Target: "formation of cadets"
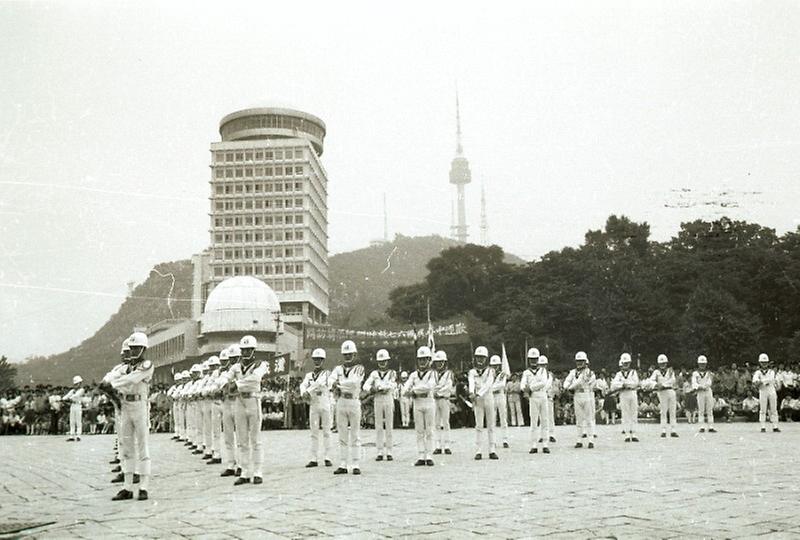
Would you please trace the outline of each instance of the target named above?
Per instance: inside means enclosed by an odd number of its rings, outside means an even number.
[[[333,474],[361,474],[361,395],[365,392],[374,396],[377,462],[393,461],[394,395],[399,392],[403,427],[408,425],[412,405],[417,449],[416,466],[434,466],[433,455],[451,455],[450,420],[450,398],[455,395],[455,377],[447,365],[447,353],[422,346],[417,350],[415,371],[398,374],[388,367],[391,355],[383,348],[376,353],[377,368],[365,377],[365,368],[357,362],[357,345],[348,339],[341,346],[342,363],[329,370],[322,368],[327,356],[323,348],[312,351],[313,370],[305,375],[299,391],[310,404],[311,450],[307,467],[331,466],[331,434],[334,415],[338,431],[339,463]],[[175,383],[166,393],[173,399],[174,441],[183,443],[192,454],[202,456],[208,465],[223,464],[222,477],[235,477],[234,485],[262,484],[263,452],[261,442],[261,381],[269,371],[267,362],[255,360],[256,339],[249,335],[207,360],[175,375]],[[99,388],[111,398],[119,424],[114,472],[120,473],[111,481],[124,486],[111,500],[134,499],[134,485],[138,484],[137,500],[147,500],[151,467],[149,451],[149,389],[154,367],[145,357],[148,342],[146,334],[137,331],[122,343],[121,361],[106,374]],[[575,368],[570,371],[562,386],[573,394],[577,436],[575,448],[594,448],[596,436],[594,391],[619,395],[624,441],[637,443],[638,391],[656,391],[660,404],[661,437],[676,437],[676,376],[666,355],[658,355],[658,368],[644,381],[632,367],[630,354],[623,353],[610,387],[594,375],[586,352],[575,353]],[[489,356],[487,348],[479,345],[473,353],[474,364],[468,373],[469,405],[475,417],[475,461],[487,455],[490,460],[498,460],[495,426],[499,417],[503,448],[508,448],[505,387],[510,371],[498,355]],[[529,396],[530,454],[550,453],[549,443],[553,443],[553,379],[546,356],[533,347],[526,352],[526,367],[519,382],[521,391]],[[767,432],[767,417],[778,433],[776,374],[766,354],[761,353],[752,381],[759,389],[761,432]],[[700,432],[714,432],[712,376],[706,356],[700,355],[690,381],[700,407]],[[80,440],[82,379],[74,377],[72,390],[63,398],[70,402],[70,440]]]

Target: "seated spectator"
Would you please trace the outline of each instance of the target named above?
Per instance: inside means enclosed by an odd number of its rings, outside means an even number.
[[[715,416],[718,420],[730,421],[731,407],[721,394],[715,401],[713,408]]]

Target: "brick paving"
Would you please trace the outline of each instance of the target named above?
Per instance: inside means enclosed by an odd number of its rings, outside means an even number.
[[[574,427],[558,427],[552,455],[528,455],[526,428],[511,428],[512,449],[499,450],[501,461],[472,461],[473,430],[454,430],[454,456],[437,456],[435,468],[411,466],[415,457],[413,430],[396,431],[395,462],[374,463],[374,448],[367,447],[362,476],[333,476],[330,468],[305,469],[309,439],[308,431],[265,432],[265,484],[234,487],[230,478],[220,478],[221,466],[209,466],[165,435],[153,435],[151,445],[154,472],[149,501],[109,501],[120,485],[109,484],[113,437],[88,435],[79,443],[66,443],[62,437],[2,437],[0,445],[0,522],[56,522],[21,535],[48,538],[192,537],[197,538],[297,538],[317,536],[344,538],[398,537],[465,538],[480,536],[511,538],[667,538],[800,537],[800,472],[797,455],[800,425],[784,424],[782,434],[759,434],[757,424],[721,424],[719,434],[697,434],[693,426],[680,425],[680,439],[660,439],[657,425],[642,425],[640,444],[623,442],[618,426],[600,426],[597,449],[574,450]],[[364,442],[374,441],[373,431],[364,431]]]

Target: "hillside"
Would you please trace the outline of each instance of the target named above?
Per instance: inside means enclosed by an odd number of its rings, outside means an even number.
[[[169,277],[162,277],[152,271],[146,281],[135,288],[131,296],[124,301],[117,312],[93,335],[77,346],[65,352],[47,357],[38,357],[18,366],[17,380],[20,385],[28,384],[32,379],[37,383],[65,383],[75,374],[80,373],[86,381],[99,380],[118,359],[122,340],[129,335],[136,326],[147,326],[168,318],[189,317],[191,310],[191,288],[192,266],[189,260],[158,264],[154,269],[165,275],[172,273],[176,279],[172,295],[172,316],[166,301],[172,282]]]
[[[386,311],[389,306],[389,292],[399,286],[406,286],[422,281],[428,273],[426,265],[429,260],[439,255],[442,250],[458,245],[456,241],[438,236],[414,237],[396,235],[393,242],[335,255],[330,258],[330,283],[331,289],[330,312],[329,322],[335,326],[357,328],[387,320]],[[507,263],[522,264],[523,260],[511,255],[506,255]]]
[[[155,269],[162,274],[172,273],[175,278],[171,316],[166,300],[172,280],[152,272],[146,281],[135,288],[132,295],[123,302],[118,311],[93,335],[74,348],[56,355],[35,358],[17,366],[19,384],[38,383],[66,383],[75,373],[80,373],[86,381],[99,380],[117,360],[122,340],[137,326],[147,326],[169,318],[190,317],[192,269],[189,259],[156,265]],[[395,287],[420,282],[427,274],[426,263],[445,249],[457,245],[455,241],[438,236],[408,237],[397,235],[393,242],[330,256],[331,308],[330,323],[337,326],[357,328],[385,320],[389,293]],[[508,255],[506,261],[517,264],[524,263],[521,259]]]

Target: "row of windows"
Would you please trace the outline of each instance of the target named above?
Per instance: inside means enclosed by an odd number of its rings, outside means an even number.
[[[248,209],[294,208],[292,207],[303,208],[303,197],[293,198],[254,199],[242,200],[215,201],[214,206],[214,210],[218,212],[227,211],[232,211]]]
[[[239,249],[229,250],[224,250],[223,257],[216,257],[216,253],[219,249],[219,245],[215,245],[215,258],[220,260],[225,259],[250,259],[255,258],[259,259],[282,258],[302,258],[305,252],[303,246],[299,245],[284,247],[254,247],[243,250]],[[234,251],[237,255],[234,257]]]
[[[214,177],[218,179],[225,178],[239,178],[283,176],[302,176],[304,173],[304,166],[300,165],[295,166],[257,167],[239,167],[215,168]]]
[[[244,194],[267,192],[280,192],[303,191],[303,181],[296,181],[294,182],[279,182],[251,183],[227,185],[219,184],[215,184],[215,193],[218,195]]]
[[[153,346],[148,349],[148,358],[152,361],[162,363],[166,360],[176,359],[182,357],[184,350],[184,337],[182,334],[178,336]]]
[[[214,249],[214,261],[229,261],[242,260],[246,262],[253,262],[256,260],[265,258],[261,256],[266,252],[268,254],[266,258],[271,258],[272,249],[256,248],[251,249]],[[287,263],[285,264],[264,264],[262,273],[267,274],[302,274],[306,271],[304,263]]]
[[[297,117],[284,115],[268,114],[247,116],[233,120],[225,124],[220,131],[223,140],[227,140],[231,134],[237,131],[248,129],[271,128],[278,128],[295,130],[307,133],[321,140],[324,138],[325,133],[323,129],[313,122]]]
[[[264,271],[266,265],[254,264],[245,264],[243,265],[233,265],[215,266],[214,271],[215,277],[221,277],[245,275],[259,276],[260,277],[268,275]],[[301,278],[287,279],[263,279],[275,292],[291,291],[306,291],[305,280]]]
[[[267,241],[291,241],[304,239],[304,232],[301,230],[266,230],[264,231],[256,231],[241,233],[214,233],[214,239],[216,244],[231,243],[244,243]]]
[[[260,149],[241,151],[218,151],[214,153],[214,161],[218,163],[233,162],[242,162],[265,161],[283,160],[304,159],[304,153],[302,148],[278,148],[274,149]]]
[[[280,225],[303,224],[305,220],[305,216],[301,213],[291,214],[278,214],[272,215],[257,216],[250,215],[227,217],[214,217],[214,224],[216,227],[240,225],[262,225],[271,225],[275,224]]]

